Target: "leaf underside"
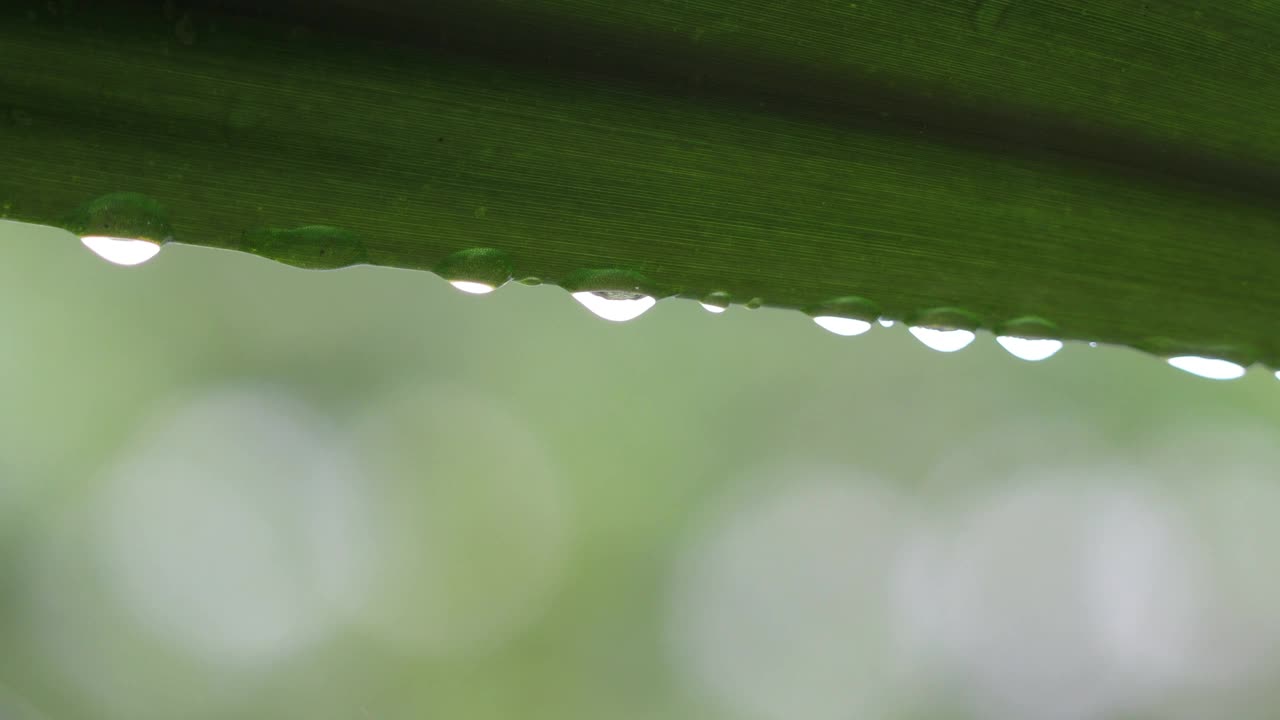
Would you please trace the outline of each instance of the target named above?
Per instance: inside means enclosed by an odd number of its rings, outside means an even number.
[[[85,231],[84,208],[115,193],[138,193],[160,208],[175,242],[248,251],[306,268],[360,263],[437,270],[458,251],[488,247],[507,257],[513,277],[570,286],[592,269],[641,280],[636,285],[576,287],[701,298],[718,291],[735,302],[801,309],[856,307],[911,323],[943,318],[1000,332],[1020,318],[1041,317],[1058,337],[1128,345],[1161,354],[1197,354],[1280,367],[1280,288],[1280,29],[1280,3],[1226,0],[1213,5],[1015,0],[838,3],[813,0],[337,0],[197,3],[6,2],[0,16],[0,217]]]

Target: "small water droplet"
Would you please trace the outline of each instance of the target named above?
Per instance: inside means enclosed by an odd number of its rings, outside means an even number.
[[[895,324],[895,320],[885,319],[882,318],[878,320],[879,325],[885,328],[892,328]]]
[[[973,342],[976,336],[972,331],[960,329],[947,330],[927,327],[909,327],[909,332],[928,347],[940,352],[955,352],[965,348]]]
[[[492,292],[496,289],[495,287],[484,283],[469,281],[456,280],[449,282],[453,287],[463,292],[470,294],[487,294]]]
[[[1060,351],[1064,345],[1062,341],[1054,339],[1036,338],[1027,338],[1001,335],[996,338],[998,343],[1011,354],[1020,359],[1033,362],[1045,360]]]
[[[1168,364],[1176,368],[1204,378],[1216,380],[1232,380],[1242,377],[1245,373],[1245,368],[1239,364],[1226,360],[1196,356],[1178,356],[1167,359]]]
[[[814,322],[825,329],[835,334],[843,336],[855,336],[863,334],[871,329],[871,323],[859,319],[831,316],[818,316],[813,318]]]
[[[702,307],[709,312],[717,314],[725,312],[728,308],[731,302],[731,297],[728,293],[718,291],[707,294],[701,301]]]
[[[473,294],[483,294],[491,292],[506,283],[512,276],[512,264],[507,254],[500,250],[489,248],[471,248],[450,254],[436,266],[435,272],[461,291]]]
[[[1091,348],[1096,348],[1100,345],[1095,341],[1090,341],[1087,345]]]
[[[159,253],[161,248],[160,244],[148,240],[119,238],[104,236],[85,236],[80,239],[86,247],[102,258],[117,265],[128,266],[133,266],[141,264],[149,260]]]
[[[754,297],[745,302],[743,306],[747,309],[752,310],[758,309],[763,306],[764,302],[761,297]]]
[[[585,291],[572,293],[572,297],[597,316],[615,322],[625,322],[640,316],[656,304],[656,300],[651,296],[609,291]]]

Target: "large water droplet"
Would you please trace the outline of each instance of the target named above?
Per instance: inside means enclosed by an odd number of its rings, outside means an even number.
[[[464,292],[472,294],[486,294],[508,282],[512,276],[512,264],[507,254],[500,250],[489,248],[471,248],[453,253],[440,262],[435,268],[435,272],[449,281],[452,286]]]
[[[1061,335],[1059,328],[1053,323],[1041,317],[1028,315],[1018,317],[1002,324],[998,330],[997,342],[1012,355],[1023,360],[1034,362],[1044,360],[1060,351],[1064,344],[1058,339]]]
[[[844,336],[853,336],[860,335],[870,330],[874,321],[879,317],[880,309],[876,304],[864,298],[856,296],[843,296],[824,302],[819,305],[808,308],[806,312],[811,316],[816,324],[833,333]]]
[[[1196,356],[1176,356],[1168,359],[1168,363],[1174,367],[1207,379],[1220,380],[1232,380],[1242,377],[1245,373],[1245,368],[1239,364],[1226,360]]]
[[[977,318],[967,311],[952,307],[940,307],[927,310],[918,314],[909,328],[910,333],[928,347],[940,352],[956,352],[966,347],[974,341],[975,335],[973,331],[979,324]]]
[[[997,337],[997,342],[1011,354],[1020,359],[1034,362],[1047,359],[1062,349],[1063,342],[1055,339],[1035,338],[1026,338],[1002,335]]]
[[[731,296],[725,292],[712,292],[705,296],[701,301],[701,306],[709,312],[717,314],[725,312],[729,307],[731,300]]]
[[[813,318],[815,323],[827,330],[840,336],[853,336],[860,335],[871,329],[871,323],[863,320],[834,316],[818,316]]]
[[[604,319],[617,322],[625,322],[640,316],[656,304],[656,300],[651,296],[609,291],[585,291],[572,293],[572,297],[596,315]]]
[[[961,350],[971,344],[976,336],[972,331],[961,329],[953,329],[949,330],[918,326],[909,328],[910,333],[928,347],[940,352],[953,352]]]
[[[574,272],[560,283],[578,301],[599,317],[616,322],[628,321],[637,317],[653,307],[657,298],[667,294],[658,289],[646,278],[636,271],[616,269],[587,269]]]
[[[170,240],[172,233],[165,208],[149,196],[133,193],[121,192],[101,196],[78,208],[66,220],[65,227],[80,236],[82,243],[100,257],[118,265],[138,265],[154,257],[162,244]]]
[[[117,265],[128,266],[138,265],[147,261],[154,257],[161,249],[160,244],[148,240],[119,238],[104,236],[84,236],[80,240],[86,247],[102,258]]]

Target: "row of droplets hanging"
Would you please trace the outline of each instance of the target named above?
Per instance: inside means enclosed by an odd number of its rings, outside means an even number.
[[[615,322],[624,322],[637,318],[656,305],[656,298],[642,293],[618,291],[583,290],[570,293],[572,297],[598,317]],[[81,238],[83,245],[111,263],[128,266],[139,265],[156,256],[161,248],[159,243],[146,240],[87,235]],[[1166,358],[1173,367],[1201,377],[1216,380],[1231,380],[1245,375],[1245,367],[1227,360],[1187,355]],[[995,339],[1011,355],[1026,361],[1037,362],[1050,358],[1065,346],[1059,339],[1000,334]],[[949,353],[964,349],[974,342],[976,335],[971,329],[951,329],[913,325],[908,331],[926,346],[936,351]],[[848,337],[861,335],[872,329],[871,321],[842,316],[818,314],[811,319],[819,326],[835,334]],[[451,286],[470,294],[489,294],[507,280],[496,276],[493,283],[482,279],[449,279]],[[712,293],[701,300],[701,306],[709,312],[720,315],[729,308],[730,300],[726,293]],[[485,256],[458,254],[462,257],[454,264],[486,265]],[[877,323],[886,328],[894,326],[893,320],[881,318]],[[500,275],[505,271],[497,269],[490,274]],[[448,279],[452,273],[441,273]],[[1274,374],[1280,380],[1280,370]]]

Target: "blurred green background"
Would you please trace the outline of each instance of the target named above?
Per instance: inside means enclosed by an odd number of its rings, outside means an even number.
[[[1259,368],[1234,384],[1200,380],[1131,350],[1073,344],[1042,365],[1015,361],[986,336],[954,356],[926,350],[900,326],[846,339],[822,331],[799,313],[737,307],[718,317],[687,301],[667,300],[639,320],[619,325],[596,319],[557,288],[510,285],[487,297],[464,296],[432,274],[374,268],[309,273],[240,254],[173,245],[139,268],[111,267],[60,230],[0,223],[0,719],[319,718],[879,720],[897,718],[1273,718],[1280,670],[1279,383]]]

